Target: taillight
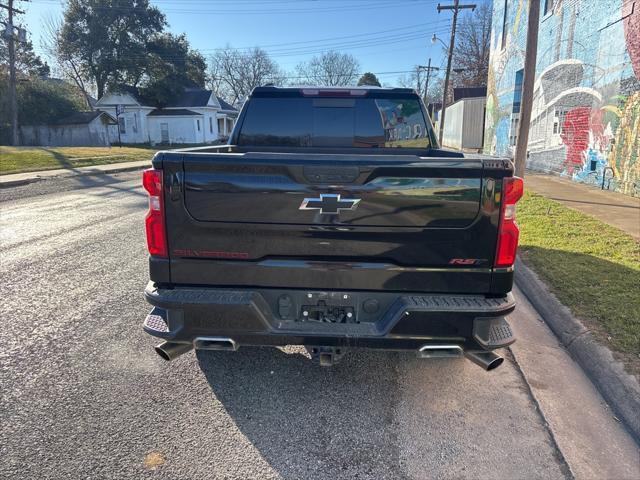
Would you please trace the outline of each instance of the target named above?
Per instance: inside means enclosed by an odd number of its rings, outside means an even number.
[[[148,250],[150,255],[167,258],[168,254],[164,217],[163,192],[163,173],[161,170],[150,169],[143,171],[143,185],[149,196],[149,210],[145,219],[146,234]]]
[[[522,197],[524,190],[523,180],[518,177],[508,177],[503,179],[500,217],[499,224],[497,248],[494,264],[495,267],[509,267],[513,265],[515,261],[518,244],[519,234],[519,229],[515,220],[516,204]]]

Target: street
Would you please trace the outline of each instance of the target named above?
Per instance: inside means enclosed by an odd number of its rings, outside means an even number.
[[[2,419],[0,427],[0,478],[287,478],[391,478],[531,478],[552,479],[571,478],[581,466],[567,463],[526,380],[527,369],[507,350],[503,367],[488,373],[466,360],[420,360],[409,354],[354,351],[331,369],[312,364],[299,346],[280,349],[240,348],[239,352],[192,352],[166,363],[152,351],[156,341],[142,332],[141,324],[149,308],[141,295],[148,278],[143,219],[148,199],[140,186],[140,172],[47,181],[0,191],[0,238],[2,278],[0,284]],[[633,449],[623,444],[610,446],[622,454],[617,464],[633,479]],[[536,316],[524,301],[511,316],[513,326]],[[577,397],[594,394],[577,389]],[[554,364],[542,365],[537,368],[552,369]]]

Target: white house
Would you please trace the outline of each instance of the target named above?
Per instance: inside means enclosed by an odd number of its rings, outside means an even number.
[[[230,133],[238,114],[237,110],[220,98],[214,95],[212,91],[203,89],[186,89],[184,93],[170,102],[166,107],[159,109],[147,104],[137,96],[134,89],[124,89],[117,92],[107,93],[96,102],[96,109],[107,112],[117,118],[118,124],[112,131],[111,142],[165,144],[190,144],[211,143],[226,138]]]

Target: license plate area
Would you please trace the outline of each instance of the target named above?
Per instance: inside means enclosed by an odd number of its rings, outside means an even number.
[[[305,294],[298,318],[302,321],[325,323],[359,323],[355,301],[351,294],[338,292],[309,292]]]

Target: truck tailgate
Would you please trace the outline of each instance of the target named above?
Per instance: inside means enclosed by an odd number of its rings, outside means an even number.
[[[491,271],[496,245],[501,179],[507,172],[502,161],[467,158],[424,158],[415,156],[254,153],[237,154],[165,153],[163,161],[167,189],[165,197],[171,281],[175,283],[330,288],[322,283],[340,277],[338,289],[349,283],[350,288],[438,291],[460,290],[487,293],[491,290]],[[350,275],[326,275],[332,268],[351,271]]]

